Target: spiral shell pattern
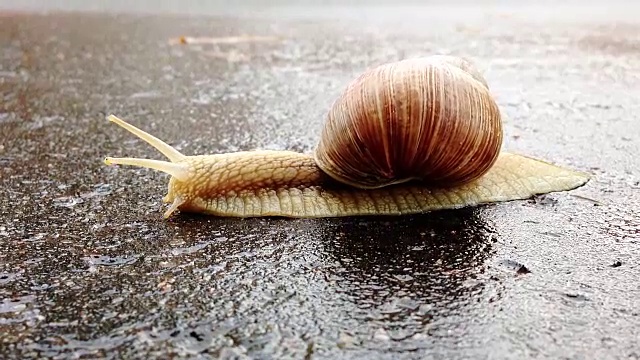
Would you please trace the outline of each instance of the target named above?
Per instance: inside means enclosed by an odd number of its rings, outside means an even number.
[[[500,112],[483,77],[467,60],[451,56],[433,56],[424,58],[410,59],[383,65],[370,69],[350,83],[329,111],[314,157],[319,167],[336,180],[361,188],[375,188],[415,180],[437,185],[453,186],[468,183],[485,174],[497,159],[502,144],[503,134]]]

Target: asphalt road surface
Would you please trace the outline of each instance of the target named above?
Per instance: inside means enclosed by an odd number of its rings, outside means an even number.
[[[519,6],[490,3],[404,5],[394,2],[374,5],[223,5],[180,6],[178,2],[113,2],[107,10],[69,1],[46,13],[32,0],[20,6],[0,1],[0,75],[0,357],[8,359],[45,358],[231,358],[360,359],[469,358],[640,359],[640,125],[640,24],[637,5],[614,6],[610,1]],[[403,217],[331,219],[230,219],[180,214],[166,221],[162,216],[167,177],[157,172],[129,167],[107,167],[101,162],[105,155],[161,158],[155,150],[104,119],[111,112],[141,127],[190,155],[257,149],[313,150],[326,111],[347,83],[371,65],[438,52],[472,57],[484,72],[505,116],[505,150],[524,153],[595,175],[587,185],[573,191],[478,208]]]

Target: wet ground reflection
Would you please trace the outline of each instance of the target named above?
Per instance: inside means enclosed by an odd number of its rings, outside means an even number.
[[[336,221],[327,226],[323,234],[325,262],[332,265],[326,269],[326,275],[335,292],[355,305],[356,310],[347,316],[360,319],[359,328],[352,329],[354,333],[369,332],[371,328],[375,328],[374,338],[382,339],[422,341],[424,335],[434,336],[445,335],[452,328],[444,324],[457,326],[456,321],[445,319],[450,316],[462,315],[469,311],[464,307],[475,300],[484,283],[474,281],[478,274],[484,271],[484,262],[492,254],[493,231],[477,210],[449,211],[413,217],[380,219],[372,218],[355,221]]]
[[[325,253],[344,269],[349,269],[348,275],[370,280],[385,287],[398,287],[401,283],[400,290],[412,292],[424,287],[431,292],[441,290],[446,292],[453,291],[443,280],[463,279],[473,275],[490,253],[492,233],[490,226],[480,217],[477,210],[436,212],[420,216],[401,218],[371,218],[359,220],[340,220],[327,224],[322,236],[325,243]]]

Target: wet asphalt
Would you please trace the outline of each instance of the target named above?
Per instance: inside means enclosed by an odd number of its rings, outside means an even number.
[[[0,357],[8,359],[45,358],[251,358],[340,359],[493,358],[640,359],[640,126],[640,26],[632,5],[618,9],[604,1],[586,6],[427,5],[349,6],[218,7],[163,10],[156,14],[117,8],[123,14],[0,10]],[[437,52],[471,56],[484,71],[504,115],[506,148],[594,174],[594,179],[578,190],[478,208],[403,217],[322,219],[232,219],[185,215],[163,220],[161,199],[166,190],[167,176],[149,170],[102,165],[103,156],[162,157],[152,148],[104,119],[111,112],[154,134],[188,155],[258,149],[312,150],[328,108],[348,81],[373,64]],[[229,36],[263,36],[260,40],[226,43],[179,44],[179,36],[214,38]]]

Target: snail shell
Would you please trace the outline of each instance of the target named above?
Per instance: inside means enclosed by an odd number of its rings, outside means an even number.
[[[420,180],[433,185],[455,185],[467,183],[485,174],[497,159],[503,139],[502,123],[499,109],[481,75],[470,63],[461,58],[445,56],[435,56],[426,58],[409,59],[376,67],[366,72],[352,82],[334,104],[328,114],[315,154],[315,160],[321,169],[337,180],[361,188],[375,188],[413,180]]]

